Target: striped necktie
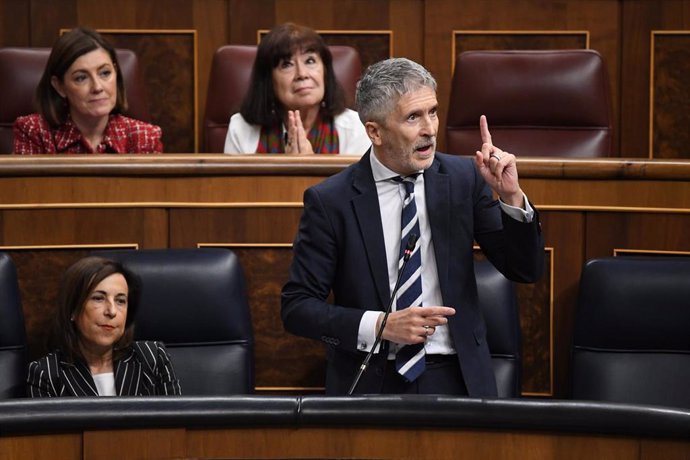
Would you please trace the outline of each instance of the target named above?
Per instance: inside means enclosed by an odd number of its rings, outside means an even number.
[[[420,245],[417,244],[405,268],[397,295],[396,304],[396,311],[412,306],[422,306],[421,252]],[[396,177],[392,179],[405,186],[405,196],[401,216],[401,241],[398,268],[402,267],[404,251],[410,236],[414,234],[420,237],[420,230],[414,191],[414,185],[419,173],[404,177]],[[424,343],[420,344],[406,345],[399,348],[396,354],[396,370],[409,382],[413,381],[425,370],[425,356]]]

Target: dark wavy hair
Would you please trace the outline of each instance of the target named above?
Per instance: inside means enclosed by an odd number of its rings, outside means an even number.
[[[318,53],[323,63],[325,71],[324,80],[325,91],[321,109],[321,118],[332,118],[345,110],[345,98],[343,89],[335,77],[332,61],[332,54],[320,35],[310,28],[292,23],[287,23],[274,27],[260,42],[252,71],[251,83],[248,92],[241,106],[240,113],[248,123],[268,127],[283,121],[284,109],[275,95],[271,71],[279,65],[282,60],[290,58],[296,50]]]
[[[113,346],[113,360],[121,359],[127,353],[133,342],[134,330],[134,320],[139,307],[140,282],[137,276],[124,267],[120,263],[106,258],[92,256],[81,259],[68,268],[64,275],[60,286],[57,303],[56,319],[54,323],[53,339],[57,348],[61,350],[68,362],[74,362],[78,359],[85,360],[79,345],[80,339],[80,333],[73,318],[77,318],[81,313],[89,295],[102,280],[114,274],[122,274],[128,285],[128,300],[127,315],[124,334]]]
[[[71,65],[81,56],[97,49],[103,49],[108,53],[114,65],[117,78],[117,92],[116,105],[111,113],[121,113],[127,109],[127,102],[124,81],[114,47],[109,43],[96,31],[82,27],[78,27],[64,34],[57,39],[53,46],[43,74],[36,89],[35,100],[38,111],[49,124],[55,128],[66,122],[69,112],[69,105],[52,86],[51,80],[54,76],[64,83],[64,76]]]

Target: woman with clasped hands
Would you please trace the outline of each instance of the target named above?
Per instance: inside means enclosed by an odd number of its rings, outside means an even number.
[[[54,330],[54,337],[57,347],[54,351],[29,365],[28,379],[28,397],[88,396],[121,396],[180,395],[181,390],[166,349],[162,343],[149,341],[133,341],[134,319],[139,305],[138,300],[139,288],[137,278],[120,264],[114,261],[99,257],[88,257],[78,261],[66,271],[60,287]]]
[[[356,112],[346,108],[343,90],[335,78],[331,53],[321,37],[310,28],[290,23],[274,27],[259,44],[252,72],[250,87],[239,113],[234,114],[231,118],[224,148],[224,153],[281,153],[296,154],[337,153],[361,156],[370,147],[371,143]]]
[[[54,45],[36,92],[37,113],[17,118],[13,127],[14,139],[14,150],[15,154],[72,153],[159,153],[163,150],[160,127],[120,115],[128,107],[123,79],[114,48],[97,32],[84,28],[76,28],[61,36]]]

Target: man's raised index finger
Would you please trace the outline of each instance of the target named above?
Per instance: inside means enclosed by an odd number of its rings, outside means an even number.
[[[481,115],[480,120],[480,131],[483,144],[484,143],[492,144],[492,141],[490,132],[488,126],[488,122],[485,115]]]

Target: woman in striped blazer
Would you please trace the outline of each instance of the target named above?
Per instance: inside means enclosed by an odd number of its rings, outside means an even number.
[[[29,397],[88,396],[180,395],[181,390],[169,356],[163,344],[159,342],[133,340],[134,320],[138,306],[139,285],[136,277],[119,263],[99,257],[87,257],[77,262],[66,271],[60,289],[54,335],[58,347],[53,352],[30,364],[27,381]]]

